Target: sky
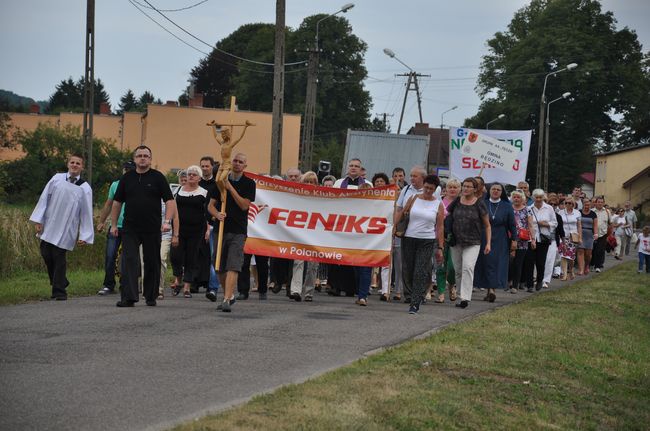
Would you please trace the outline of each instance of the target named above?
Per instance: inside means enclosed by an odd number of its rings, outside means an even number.
[[[423,121],[437,128],[441,122],[441,114],[454,106],[458,108],[444,114],[444,126],[462,126],[464,119],[477,113],[480,102],[475,90],[481,59],[487,52],[486,41],[499,31],[505,31],[515,12],[527,4],[525,0],[405,0],[401,2],[382,0],[354,0],[355,6],[344,15],[349,21],[355,34],[368,44],[365,60],[369,78],[364,82],[373,99],[372,115],[387,113],[392,130],[396,132],[407,79],[394,76],[408,71],[403,65],[383,53],[383,48],[390,48],[400,60],[418,72],[432,77],[421,79]],[[61,80],[84,76],[86,0],[1,0],[0,5],[0,88],[38,100],[47,100]],[[190,71],[205,55],[178,41],[137,10],[128,0],[97,0],[95,28],[95,77],[101,79],[115,109],[121,96],[130,88],[138,95],[147,90],[163,100],[176,100],[186,87]],[[246,23],[275,23],[275,0],[208,0],[194,8],[165,14],[205,42],[215,43]],[[650,0],[603,0],[603,10],[613,11],[619,28],[626,26],[636,31],[645,52],[650,50]],[[307,15],[337,12],[346,2],[318,0],[286,0],[286,25],[295,29]],[[406,105],[402,133],[419,120],[414,92],[410,92]],[[158,9],[174,9],[193,5],[201,0],[148,0]],[[143,9],[163,25],[202,51],[209,52],[209,48],[183,34],[153,11]]]

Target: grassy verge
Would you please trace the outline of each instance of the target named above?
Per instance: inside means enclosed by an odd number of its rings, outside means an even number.
[[[0,305],[14,304],[37,300],[50,300],[51,289],[45,268],[40,272],[23,272],[6,279],[0,280]],[[67,289],[69,296],[81,296],[94,295],[101,288],[104,276],[104,271],[99,271],[69,270],[67,275],[71,285]]]
[[[422,430],[437,429],[646,429],[650,420],[650,310],[649,277],[635,273],[635,263],[627,263],[597,277],[557,291],[535,296],[529,300],[445,329],[424,340],[410,342],[302,384],[287,386],[269,395],[259,396],[239,407],[180,426],[175,430],[323,429]]]

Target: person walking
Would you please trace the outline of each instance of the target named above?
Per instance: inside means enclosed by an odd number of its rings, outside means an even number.
[[[629,256],[631,245],[631,240],[634,232],[636,228],[636,223],[639,221],[635,212],[632,208],[631,201],[625,201],[624,208],[625,209],[624,216],[628,227],[624,229],[625,235],[623,238],[624,242],[621,253],[624,251],[626,256]]]
[[[485,301],[494,302],[496,298],[496,289],[507,289],[508,283],[509,254],[516,250],[517,245],[517,229],[515,223],[515,217],[512,205],[507,199],[503,185],[494,182],[488,186],[489,197],[486,202],[489,218],[491,234],[490,254],[481,253],[487,244],[483,238],[475,269],[474,285],[487,290],[487,294],[484,298]]]
[[[565,236],[562,241],[559,248],[560,254],[562,258],[561,265],[561,281],[572,280],[574,277],[574,264],[576,257],[576,252],[577,244],[582,242],[581,236],[582,232],[581,219],[579,211],[575,209],[575,203],[572,196],[567,196],[564,201],[565,209],[559,212],[563,222]]]
[[[515,250],[510,249],[509,270],[510,294],[516,294],[519,290],[523,272],[525,259],[529,246],[535,239],[535,226],[533,220],[531,211],[526,204],[527,198],[523,190],[517,189],[511,193],[514,218],[517,230],[517,238]]]
[[[439,184],[439,178],[434,175],[427,175],[424,180],[422,193],[410,197],[404,209],[400,210],[396,217],[399,222],[408,213],[409,219],[408,224],[402,240],[402,266],[404,287],[411,292],[411,298],[409,314],[417,314],[430,283],[432,271],[432,256],[434,256],[436,264],[440,265],[443,261],[444,239],[444,204],[433,195]]]
[[[138,287],[138,277],[140,273],[140,246],[142,246],[144,275],[143,280],[143,291],[147,306],[156,306],[160,276],[161,224],[163,232],[171,229],[171,221],[174,217],[176,210],[170,187],[164,175],[151,167],[152,161],[152,153],[149,147],[142,145],[135,148],[134,157],[136,169],[124,174],[115,193],[111,217],[111,232],[114,236],[118,234],[117,222],[122,206],[126,204],[122,239],[123,249],[122,257],[125,261],[123,275],[125,279],[124,287],[121,291],[121,299],[115,304],[119,307],[132,307],[139,300]],[[160,200],[166,203],[166,221],[162,223]]]
[[[381,285],[381,292],[380,301],[388,301],[390,293],[390,266],[376,268],[379,281]],[[383,187],[389,185],[389,179],[387,175],[383,173],[376,173],[372,179],[373,187]]]
[[[535,189],[532,193],[534,203],[529,207],[535,226],[535,242],[531,241],[531,245],[527,252],[524,267],[524,276],[528,292],[538,291],[542,288],[547,255],[549,247],[554,240],[554,231],[558,224],[554,210],[551,206],[544,202],[545,192],[541,189]]]
[[[184,298],[191,298],[191,286],[208,283],[209,273],[208,265],[199,258],[200,251],[203,247],[202,259],[208,260],[209,256],[209,239],[210,231],[205,216],[206,203],[208,199],[207,190],[199,186],[199,180],[201,176],[201,168],[194,165],[187,168],[187,183],[180,188],[175,198],[178,215],[174,220],[172,246],[177,247],[181,254],[184,269],[182,290]],[[181,286],[177,286],[173,292],[174,297],[180,293]]]
[[[57,173],[49,180],[42,192],[29,220],[34,223],[37,236],[40,240],[40,252],[47,269],[51,290],[51,298],[60,301],[67,299],[67,288],[69,284],[67,277],[67,252],[73,250],[75,245],[93,244],[94,238],[92,204],[92,190],[86,181],[80,177],[84,166],[84,159],[78,155],[72,155],[67,160],[67,173]]]
[[[645,226],[640,234],[638,235],[636,244],[635,244],[638,248],[638,273],[642,273],[645,264],[645,270],[646,274],[650,274],[650,226]]]
[[[456,279],[456,285],[460,287],[460,302],[455,305],[461,308],[465,308],[471,303],[475,263],[479,253],[483,231],[485,231],[486,244],[484,250],[484,254],[489,254],[491,250],[491,229],[486,206],[484,200],[477,198],[476,193],[478,186],[477,180],[470,177],[462,181],[461,196],[449,205],[448,210],[449,214],[445,220],[445,230],[451,232],[452,236],[450,244]]]
[[[582,241],[577,245],[578,275],[588,275],[590,263],[592,256],[592,252],[594,244],[594,241],[598,239],[598,221],[597,216],[591,209],[591,201],[588,199],[583,199],[583,207],[580,212],[581,230],[581,237]]]
[[[614,252],[614,257],[618,260],[622,260],[621,256],[624,252],[624,247],[626,239],[626,229],[628,229],[630,225],[629,225],[625,216],[625,209],[619,208],[616,213],[612,220],[612,227],[614,231],[615,238],[617,243]]]
[[[596,231],[597,235],[597,239],[594,240],[594,244],[592,261],[595,272],[600,273],[604,266],[605,256],[607,244],[607,240],[611,233],[611,228],[612,218],[609,210],[603,205],[605,204],[603,195],[595,198],[595,209],[592,210],[596,215],[598,221]]]

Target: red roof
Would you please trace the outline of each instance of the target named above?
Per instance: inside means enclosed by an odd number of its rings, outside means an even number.
[[[584,180],[587,183],[591,184],[595,184],[595,173],[589,172],[585,172],[580,175],[580,178]]]

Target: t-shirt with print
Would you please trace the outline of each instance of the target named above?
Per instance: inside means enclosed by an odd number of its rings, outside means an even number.
[[[642,232],[638,236],[639,245],[638,248],[638,252],[646,255],[650,255],[650,235],[646,236],[644,236]]]
[[[481,237],[483,230],[483,222],[482,218],[487,215],[487,210],[484,199],[478,199],[475,203],[471,205],[462,204],[459,199],[452,208],[453,233],[457,244],[462,246],[481,245]]]
[[[248,215],[248,210],[242,210],[235,201],[230,192],[228,192],[226,203],[226,215],[224,228],[224,232],[229,233],[242,234],[247,235]],[[229,181],[240,196],[253,202],[255,199],[256,189],[256,185],[254,181],[242,174],[239,180],[233,180],[231,175]],[[220,192],[216,186],[212,191],[210,198],[216,200],[216,208],[219,212],[221,208],[221,203]],[[214,226],[217,227],[219,222]]]
[[[162,220],[160,203],[161,199],[165,202],[173,199],[170,187],[164,175],[155,169],[150,169],[144,173],[139,173],[135,170],[125,173],[121,179],[113,199],[126,205],[123,228],[125,232],[135,232],[148,233],[159,232]]]
[[[119,183],[119,180],[115,180],[111,185],[108,192],[108,200],[113,200]],[[125,207],[123,204],[118,219],[117,226],[120,230],[123,226],[123,222]],[[110,217],[109,220],[110,222]]]

